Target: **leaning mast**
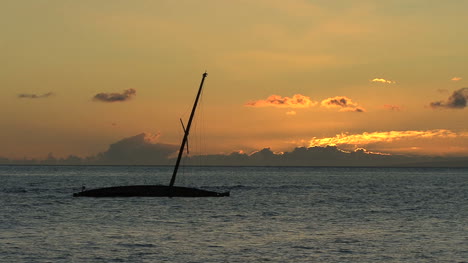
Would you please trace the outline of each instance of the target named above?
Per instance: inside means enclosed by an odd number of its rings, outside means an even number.
[[[174,169],[172,177],[169,186],[171,187],[174,185],[177,173],[180,163],[184,149],[188,139],[190,129],[192,122],[201,93],[203,87],[204,81],[208,74],[206,73],[207,72],[203,73],[202,78],[198,92],[192,109],[191,114],[188,121],[186,129],[184,129],[184,137],[183,137],[178,156]]]

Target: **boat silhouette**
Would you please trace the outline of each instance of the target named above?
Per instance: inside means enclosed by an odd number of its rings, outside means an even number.
[[[190,129],[200,97],[205,79],[209,75],[205,72],[202,76],[202,78],[196,97],[188,122],[186,127],[182,124],[184,131],[184,135],[182,140],[174,170],[169,185],[139,185],[119,186],[99,188],[87,190],[83,188],[82,191],[73,194],[74,197],[152,197],[222,197],[229,196],[231,192],[218,192],[188,187],[174,186],[178,170],[184,150],[187,144]]]

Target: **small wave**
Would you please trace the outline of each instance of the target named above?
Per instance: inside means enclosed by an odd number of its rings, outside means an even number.
[[[262,215],[263,216],[271,217],[278,216],[281,214],[277,212],[267,211],[269,212],[263,212]]]
[[[299,249],[310,250],[315,249],[315,247],[305,246],[294,246],[291,248]]]
[[[1,192],[6,193],[27,193],[28,191],[24,188],[5,188],[7,189],[2,189]]]
[[[261,188],[261,187],[252,186],[238,185],[231,186],[227,185],[219,186],[207,185],[204,185],[200,186],[189,186],[192,187],[215,191],[234,191],[239,190],[246,191],[253,190]]]
[[[227,185],[216,186],[210,185],[205,185],[207,186],[202,186],[199,188],[206,189],[215,189],[220,190],[224,189],[231,190],[240,190],[238,189],[246,190],[257,189],[258,187],[249,186],[241,185],[235,185],[231,186]]]
[[[238,190],[247,191],[260,189],[276,191],[281,190],[301,190],[316,189],[319,187],[312,185],[293,185],[289,184],[283,185],[244,185],[238,184],[240,185],[220,185],[216,186],[212,185],[191,186],[189,187],[194,187],[196,188],[214,190],[217,191],[227,190],[234,191]]]
[[[361,242],[359,240],[353,239],[346,239],[338,238],[334,240],[333,243],[348,244]]]
[[[231,186],[228,188],[232,190],[237,189],[242,189],[247,187],[244,185],[233,185],[235,186]]]
[[[142,243],[144,244],[132,243],[133,244],[125,243],[121,243],[118,245],[125,247],[131,248],[146,247],[155,247],[155,245],[151,244],[147,243],[149,244],[146,244]]]

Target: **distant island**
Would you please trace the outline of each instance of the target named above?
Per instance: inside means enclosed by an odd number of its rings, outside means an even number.
[[[368,152],[364,149],[358,149],[354,151],[345,151],[333,146],[324,147],[298,147],[290,152],[278,153],[273,152],[269,147],[249,154],[236,152],[228,154],[222,154],[200,155],[188,157],[185,163],[186,165],[207,166],[299,166],[322,167],[416,167],[468,167],[468,157],[421,156],[395,155]],[[83,158],[72,155],[66,158],[56,158],[49,154],[48,158],[43,160],[28,159],[18,160],[10,160],[6,158],[0,158],[0,164],[7,165],[173,165],[176,160],[172,157],[173,149],[172,145],[154,144],[154,149],[133,149],[133,151],[121,151],[118,146],[112,144],[108,151],[89,157]]]

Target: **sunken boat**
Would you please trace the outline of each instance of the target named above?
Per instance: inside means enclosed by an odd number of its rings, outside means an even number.
[[[117,186],[92,189],[86,190],[83,187],[82,191],[74,193],[73,197],[225,197],[230,195],[230,191],[224,192],[217,192],[194,188],[178,186],[174,186],[179,166],[185,149],[187,145],[190,129],[202,91],[204,82],[208,74],[203,72],[202,78],[195,100],[186,128],[182,123],[184,134],[179,151],[177,159],[169,185],[139,185]]]

